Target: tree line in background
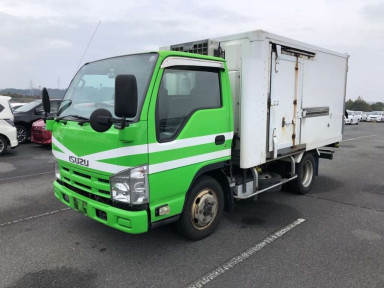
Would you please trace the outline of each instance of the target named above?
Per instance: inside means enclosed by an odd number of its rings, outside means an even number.
[[[16,98],[18,102],[28,102],[37,99],[41,99],[41,90],[37,89],[21,89],[10,88],[6,89],[0,89],[0,95],[9,96],[16,100]],[[48,88],[48,92],[51,98],[58,99],[62,99],[66,91],[66,89],[52,89]]]
[[[369,112],[374,111],[384,111],[384,103],[382,102],[378,102],[371,104],[370,104],[365,101],[359,96],[357,100],[354,101],[350,99],[347,101],[345,106],[346,108],[346,110],[361,111]]]
[[[28,102],[37,99],[41,99],[41,91],[38,89],[18,89],[10,88],[8,89],[0,89],[0,95],[9,96],[16,100],[16,99],[21,102]],[[374,111],[384,111],[384,102],[378,102],[371,104],[367,103],[363,98],[359,96],[357,100],[354,101],[350,99],[347,101],[345,106],[346,110],[361,111],[369,112]],[[58,99],[62,99],[67,89],[52,89],[48,88],[48,92],[51,98]]]

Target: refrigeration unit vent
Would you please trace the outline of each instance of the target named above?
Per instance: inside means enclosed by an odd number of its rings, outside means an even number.
[[[217,41],[209,40],[200,40],[202,41],[198,41],[185,43],[173,45],[170,46],[170,50],[175,51],[185,52],[198,54],[214,56],[215,54],[215,50],[217,50],[219,45]]]

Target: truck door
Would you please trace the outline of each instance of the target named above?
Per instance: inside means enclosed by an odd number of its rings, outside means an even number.
[[[170,209],[172,214],[181,213],[186,193],[197,172],[203,167],[216,163],[222,162],[230,159],[233,129],[227,84],[227,78],[224,72],[224,64],[220,62],[178,57],[169,57],[164,60],[156,80],[148,115],[150,208],[152,215],[152,221],[160,220],[154,211],[161,205],[172,205],[169,203],[179,203]]]
[[[281,45],[271,44],[271,63],[270,86],[269,111],[269,152],[274,152],[274,158],[286,148],[294,148],[299,144],[300,134],[300,120],[297,116],[298,107],[301,102],[300,96],[301,92],[300,84],[301,84],[301,59],[298,54],[283,54]]]

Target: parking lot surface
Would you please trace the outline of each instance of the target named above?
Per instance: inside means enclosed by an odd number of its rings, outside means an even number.
[[[180,236],[173,225],[164,226],[141,235],[130,235],[112,229],[67,208],[56,199],[53,193],[54,169],[50,149],[29,143],[9,152],[0,158],[0,287],[219,287],[384,287],[384,125],[379,123],[361,123],[357,126],[345,126],[344,140],[336,151],[333,161],[321,159],[319,173],[312,191],[303,197],[284,191],[261,194],[257,201],[244,201],[236,203],[235,212],[225,214],[217,231],[206,239],[196,242],[187,241]]]

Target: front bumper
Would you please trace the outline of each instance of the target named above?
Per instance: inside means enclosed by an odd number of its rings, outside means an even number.
[[[121,231],[132,234],[136,234],[143,233],[148,231],[148,216],[147,211],[143,210],[139,211],[129,211],[110,206],[88,198],[77,193],[65,187],[56,181],[54,183],[54,192],[56,197],[63,203],[73,209],[93,219],[106,225]],[[66,195],[66,200],[63,196]]]
[[[17,140],[18,139],[14,140],[10,140],[10,145],[12,149],[13,149],[17,148],[19,144]]]

